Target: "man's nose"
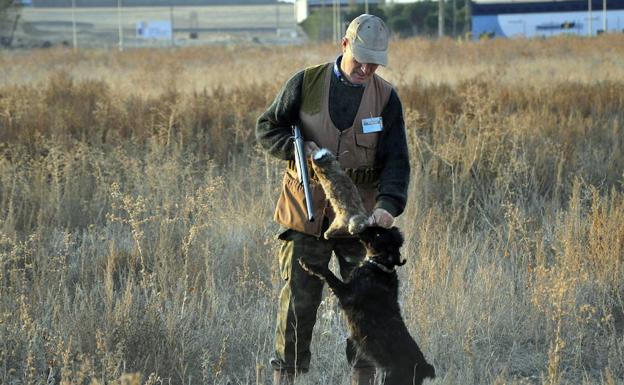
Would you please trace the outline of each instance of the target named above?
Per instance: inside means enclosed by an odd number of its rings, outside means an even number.
[[[374,72],[377,66],[373,64],[369,63],[362,63],[361,66],[362,72],[366,75],[368,75]]]

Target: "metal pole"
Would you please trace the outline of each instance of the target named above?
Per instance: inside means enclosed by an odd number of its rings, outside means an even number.
[[[438,8],[438,34],[439,38],[443,37],[444,35],[444,0],[438,0],[439,7]]]
[[[465,14],[464,25],[465,23],[464,31],[465,35],[466,35],[470,34],[470,38],[472,38],[472,32],[471,1],[469,0],[465,0],[464,6],[465,8]],[[525,35],[526,37],[526,32]]]
[[[173,0],[170,4],[170,16],[171,36],[171,42],[170,40],[171,46],[173,46],[175,45],[174,33],[174,9]]]
[[[118,45],[119,51],[123,51],[123,31],[121,19],[122,5],[122,0],[118,0],[118,22],[119,46]]]
[[[14,38],[16,29],[17,29],[18,22],[20,18],[20,14],[18,12],[15,16],[11,30],[11,31],[8,42],[6,45],[6,46],[10,47]]]
[[[75,7],[75,0],[72,0],[72,34],[73,46],[73,50],[76,51],[77,49],[77,35],[76,26]]]
[[[457,11],[456,0],[452,0],[452,24],[453,22],[452,29],[452,36],[455,37],[456,37],[457,31],[457,16],[456,18]]]
[[[588,0],[588,35],[590,38],[593,34],[592,17],[592,0]]]
[[[332,5],[332,22],[332,39],[335,43],[338,39],[337,38],[337,30],[336,25],[337,21],[336,14],[336,4],[337,0],[333,0]]]
[[[369,4],[368,0],[365,0],[365,13],[368,14],[369,14]]]
[[[325,40],[325,36],[326,38],[328,34],[328,31],[326,31],[326,27],[325,23],[326,15],[325,0],[322,0],[321,5],[321,27],[320,40]]]
[[[603,0],[603,33],[607,33],[607,0]]]
[[[337,9],[337,23],[338,23],[337,27],[337,31],[338,33],[336,41],[340,40],[342,37],[342,30],[341,11],[341,4],[342,0],[338,0]]]
[[[276,36],[279,36],[279,2],[280,1],[276,0]]]

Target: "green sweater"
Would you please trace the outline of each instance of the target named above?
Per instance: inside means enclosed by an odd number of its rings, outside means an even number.
[[[379,137],[376,154],[375,167],[381,170],[376,207],[384,208],[394,216],[400,215],[404,210],[407,198],[407,190],[409,182],[410,168],[402,108],[399,97],[393,88],[388,102],[382,113],[384,128]],[[303,70],[288,80],[268,109],[258,118],[256,129],[256,137],[261,146],[273,156],[286,160],[293,159],[293,150],[291,125],[299,123],[299,112],[302,100]],[[330,118],[336,127],[341,130],[351,127],[360,104],[364,88],[355,86],[333,75],[330,82],[329,105]]]

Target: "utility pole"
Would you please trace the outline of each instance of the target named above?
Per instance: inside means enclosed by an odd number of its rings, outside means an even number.
[[[444,0],[438,0],[439,7],[438,8],[438,37],[440,38],[444,36]]]
[[[455,37],[456,37],[457,33],[457,11],[456,0],[452,0],[452,36]]]
[[[332,41],[336,41],[336,0],[332,0]]]
[[[174,8],[173,1],[171,1],[170,6],[170,18],[171,36],[170,41],[172,48],[175,44],[174,35]]]
[[[472,29],[471,10],[471,1],[469,0],[465,0],[465,17],[464,24],[465,22],[464,30],[464,34],[467,35],[472,33]]]
[[[320,31],[321,29],[320,37],[319,35],[320,40],[327,40],[324,38],[328,37],[328,32],[326,29],[326,25],[325,21],[326,17],[326,13],[325,0],[321,0],[321,26]],[[295,24],[297,19],[295,17]]]
[[[75,0],[72,0],[72,32],[73,50],[77,52],[77,35],[76,26],[75,7]]]
[[[13,20],[13,24],[12,26],[10,35],[7,43],[6,46],[9,47],[12,45],[12,42],[14,38],[16,29],[17,29],[18,22],[20,18],[20,14],[18,12],[15,16],[15,19]]]
[[[276,0],[276,28],[276,36],[279,37],[279,11],[279,2],[280,1]]]
[[[607,0],[603,0],[603,33],[607,33]]]
[[[122,0],[118,0],[118,27],[119,41],[118,45],[119,51],[123,51],[123,31],[121,18],[122,12]]]
[[[341,0],[337,0],[337,34],[337,39],[334,41],[339,41],[342,37],[342,30],[341,11]]]
[[[336,4],[337,0],[333,0],[332,5],[332,38],[333,42],[337,42],[337,30],[336,26],[337,22],[336,11]]]
[[[333,41],[335,42],[339,41],[342,37],[342,33],[341,10],[341,0],[333,0]]]
[[[592,0],[588,0],[588,35],[590,38],[593,34],[592,17]]]

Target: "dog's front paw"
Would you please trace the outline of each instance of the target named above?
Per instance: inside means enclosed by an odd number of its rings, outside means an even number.
[[[321,271],[318,267],[306,264],[301,257],[300,259],[299,257],[298,261],[303,270],[307,272],[308,274],[316,276],[322,278],[324,278],[323,271]]]
[[[301,266],[303,270],[311,274],[313,273],[310,271],[310,267],[304,262],[302,258],[299,258],[298,261],[299,265]]]

